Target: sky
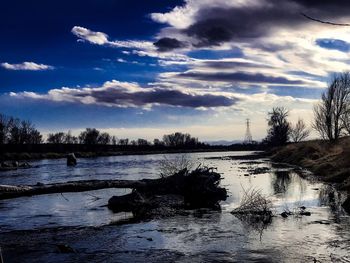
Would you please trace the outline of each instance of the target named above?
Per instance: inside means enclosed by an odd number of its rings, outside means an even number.
[[[259,140],[267,135],[266,114],[272,107],[283,106],[290,110],[290,121],[295,122],[301,117],[310,127],[313,118],[312,109],[334,73],[349,70],[350,27],[319,23],[306,18],[303,14],[313,18],[340,24],[350,22],[350,1],[284,0],[188,0],[184,1],[98,0],[53,1],[37,0],[30,1],[13,0],[2,2],[0,12],[0,113],[30,120],[44,133],[71,130],[76,134],[87,127],[94,127],[122,138],[145,138],[151,140],[176,131],[188,132],[202,140],[243,140],[245,132],[245,119],[250,118],[253,139]]]

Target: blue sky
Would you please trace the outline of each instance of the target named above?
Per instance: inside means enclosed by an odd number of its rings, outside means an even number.
[[[44,133],[71,129],[74,134],[87,127],[95,127],[109,132],[119,137],[143,138],[152,139],[165,133],[177,131],[189,132],[203,140],[240,139],[244,137],[244,120],[249,117],[252,121],[252,132],[255,139],[263,138],[266,133],[266,113],[274,106],[284,106],[290,109],[292,122],[301,117],[311,125],[313,107],[333,73],[349,70],[350,28],[326,25],[311,21],[299,14],[305,12],[310,16],[342,23],[350,20],[349,14],[350,4],[345,1],[313,1],[293,0],[281,2],[276,0],[148,1],[125,0],[51,1],[25,1],[16,0],[3,2],[0,11],[0,105],[2,113],[30,120]]]

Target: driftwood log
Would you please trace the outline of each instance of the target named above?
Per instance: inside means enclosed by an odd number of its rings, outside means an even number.
[[[87,180],[85,181],[72,181],[63,183],[45,184],[38,183],[37,185],[16,186],[8,185],[0,185],[0,200],[28,196],[40,195],[56,193],[77,192],[91,191],[94,190],[110,188],[134,188],[142,186],[147,183],[143,180]]]

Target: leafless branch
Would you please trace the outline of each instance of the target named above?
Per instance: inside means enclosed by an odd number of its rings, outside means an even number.
[[[344,23],[336,23],[328,21],[324,21],[316,18],[311,17],[304,13],[301,13],[301,15],[308,19],[319,23],[335,26],[348,26],[346,27],[350,26],[350,24]]]

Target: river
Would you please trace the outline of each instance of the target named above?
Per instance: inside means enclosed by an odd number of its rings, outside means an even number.
[[[217,168],[224,178],[221,183],[229,192],[228,200],[221,203],[222,212],[195,210],[189,215],[184,215],[135,223],[127,222],[133,216],[129,213],[113,213],[105,206],[110,196],[128,193],[127,189],[105,189],[91,192],[55,194],[0,201],[0,244],[5,263],[14,262],[192,262],[350,262],[350,217],[344,213],[339,205],[342,194],[333,191],[332,186],[313,180],[307,180],[290,168],[272,163],[266,159],[259,159],[248,161],[239,157],[252,153],[246,152],[186,153],[185,155],[195,163]],[[79,159],[77,167],[67,167],[65,159],[34,161],[35,168],[0,173],[0,184],[29,184],[62,182],[76,180],[101,179],[135,179],[159,177],[159,162],[165,155],[136,155]],[[272,201],[275,216],[270,224],[262,225],[239,219],[229,212],[238,206],[245,190],[253,188],[258,189]],[[291,216],[283,219],[279,214],[286,210],[295,211],[304,205],[311,216]],[[59,253],[59,245],[69,246],[73,253]],[[167,159],[179,158],[180,154],[166,154]],[[261,168],[258,174],[252,173],[259,167]]]

